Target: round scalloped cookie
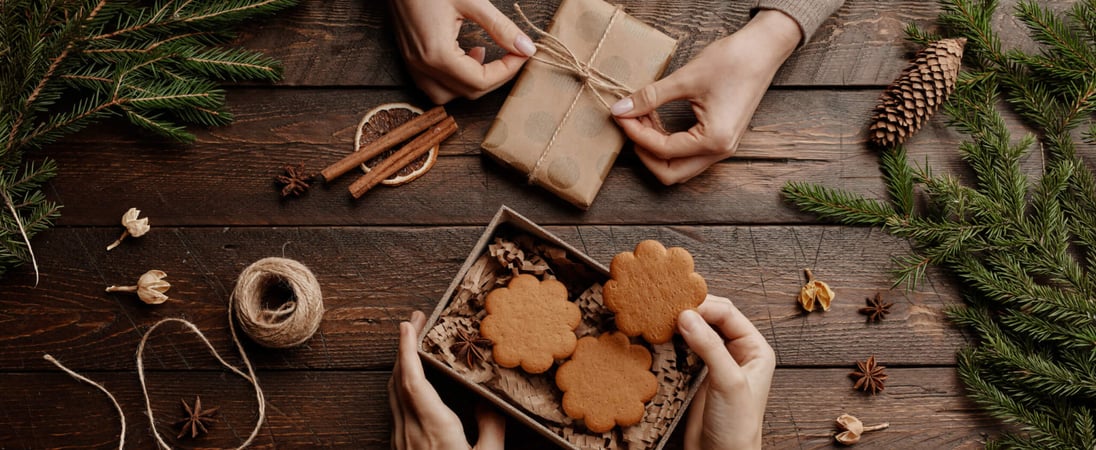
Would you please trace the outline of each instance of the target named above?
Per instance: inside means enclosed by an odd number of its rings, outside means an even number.
[[[568,357],[573,353],[577,339],[574,331],[582,319],[579,307],[568,300],[566,287],[560,282],[555,280],[540,281],[534,275],[522,274],[513,278],[507,287],[496,289],[488,294],[485,307],[488,315],[484,318],[480,326],[481,335],[493,342],[492,354],[496,363],[505,368],[521,366],[524,371],[535,374],[547,371],[556,360]]]
[[[668,342],[676,331],[676,321],[679,314],[686,309],[696,309],[708,295],[705,280],[694,271],[693,257],[685,249],[678,247],[667,249],[658,241],[646,240],[638,243],[633,252],[622,252],[614,257],[610,266],[611,279],[604,285],[603,298],[606,306],[615,313],[617,328],[628,336],[641,336],[653,345]]]
[[[579,340],[574,355],[556,371],[556,384],[564,393],[562,404],[565,413],[570,417],[583,420],[587,428],[596,433],[602,433],[611,430],[615,425],[628,426],[638,423],[645,413],[645,403],[655,395],[657,388],[657,379],[650,369],[652,358],[648,349],[643,346],[630,344],[628,337],[618,332],[603,334],[599,337],[587,336]]]

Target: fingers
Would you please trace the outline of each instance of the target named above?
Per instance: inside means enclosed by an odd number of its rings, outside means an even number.
[[[414,329],[416,336],[421,333],[422,330],[425,326],[427,318],[421,311],[416,310],[412,313],[410,321]]]
[[[536,48],[531,39],[521,31],[514,22],[500,11],[490,2],[486,0],[464,0],[457,5],[458,11],[467,18],[480,25],[498,45],[513,54],[524,57],[533,56],[536,52]]]
[[[476,416],[478,424],[479,436],[477,443],[474,448],[476,450],[503,450],[505,441],[505,418],[496,411],[493,407],[480,403],[476,409]]]
[[[486,51],[485,47],[481,46],[477,46],[472,48],[467,52],[468,56],[472,58],[479,63],[483,65],[486,55]]]
[[[637,145],[634,150],[641,161],[661,183],[667,186],[685,182],[704,172],[711,166],[725,159],[725,155],[701,155],[670,159],[660,159],[647,150]]]
[[[693,398],[690,408],[689,414],[686,420],[685,435],[685,448],[700,448],[700,444],[704,426],[704,412],[707,400],[709,387],[710,378],[706,378],[701,384]]]
[[[410,322],[401,322],[400,327],[400,332],[398,356],[399,372],[398,387],[402,392],[401,400],[405,409],[410,408],[423,424],[445,424],[449,423],[453,414],[444,403],[434,388],[425,377],[424,370],[417,351],[418,334],[425,324],[426,317],[417,311]]]
[[[774,351],[757,328],[728,300],[720,297],[710,296],[696,309],[702,317],[715,328],[719,330],[728,341],[727,348],[739,365],[771,374],[775,367],[776,360]]]
[[[668,102],[686,98],[691,95],[687,71],[683,69],[673,73],[642,88],[631,95],[620,100],[611,107],[611,111],[614,116],[625,118],[634,118],[649,114],[660,106]]]
[[[688,346],[700,356],[709,367],[713,385],[718,389],[722,386],[731,387],[741,385],[745,377],[741,368],[735,360],[730,355],[722,337],[706,323],[703,317],[695,310],[685,310],[678,316],[678,327]]]
[[[472,57],[462,52],[451,54],[434,62],[433,66],[445,74],[451,80],[450,87],[458,90],[461,95],[471,99],[477,98],[495,89],[513,78],[528,58],[509,53],[499,59],[486,64],[482,64]]]

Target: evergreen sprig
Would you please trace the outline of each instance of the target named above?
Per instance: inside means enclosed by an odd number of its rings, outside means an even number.
[[[987,448],[1062,449],[1096,447],[1096,176],[1077,151],[1096,145],[1096,0],[1080,0],[1070,9],[1057,13],[1033,0],[1022,0],[1013,12],[1041,48],[1034,54],[1005,48],[991,24],[998,3],[993,0],[942,0],[940,20],[944,34],[967,37],[965,69],[944,109],[950,125],[970,136],[956,150],[974,174],[965,182],[950,174],[935,175],[929,167],[912,167],[903,148],[890,149],[881,155],[880,167],[889,198],[877,199],[838,189],[798,182],[787,183],[783,191],[788,202],[829,221],[853,225],[876,226],[910,241],[913,252],[897,259],[896,283],[917,284],[929,266],[939,266],[961,279],[964,305],[949,308],[948,317],[978,337],[977,344],[959,352],[958,371],[971,397],[992,416],[1017,425],[1018,432],[1007,433],[988,443]],[[999,111],[1010,107],[1035,131],[1035,135],[1013,137]],[[1037,180],[1028,177],[1020,163],[1032,152],[1040,151],[1045,162]],[[940,36],[911,25],[906,32],[912,42],[924,45]],[[916,192],[923,194],[926,207],[914,210]]]
[[[195,140],[187,125],[216,126],[231,122],[219,82],[252,80],[273,81],[281,76],[277,62],[255,51],[220,46],[233,38],[230,28],[293,5],[296,0],[156,0],[148,3],[123,0],[75,0],[71,1],[7,0],[0,2],[0,201],[0,273],[33,258],[29,237],[49,228],[59,215],[60,206],[47,200],[40,188],[56,173],[56,165],[47,159],[39,163],[24,162],[26,154],[107,117],[121,117],[152,134],[184,142]]]

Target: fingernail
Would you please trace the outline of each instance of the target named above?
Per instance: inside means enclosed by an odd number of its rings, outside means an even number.
[[[613,104],[611,108],[611,113],[614,115],[619,115],[624,114],[630,112],[634,108],[634,104],[632,98],[624,98]]]
[[[529,57],[533,56],[537,50],[534,44],[529,37],[523,35],[519,35],[516,39],[514,44],[518,51],[523,55]]]
[[[703,320],[695,310],[684,310],[679,317],[679,328],[685,333],[695,333],[701,330],[701,327],[705,325]]]
[[[412,321],[416,320],[420,317],[424,317],[424,313],[420,311],[417,310],[412,313],[411,318]]]

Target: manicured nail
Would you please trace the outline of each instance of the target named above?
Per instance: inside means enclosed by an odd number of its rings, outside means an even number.
[[[684,310],[679,316],[679,326],[684,333],[695,333],[700,331],[705,324],[703,319],[695,310]]]
[[[614,104],[611,108],[611,113],[614,115],[621,115],[630,112],[634,108],[634,104],[631,98],[626,97],[620,100]]]
[[[516,39],[514,44],[517,49],[523,56],[530,57],[534,55],[537,51],[536,47],[529,37],[523,35],[519,35]]]

